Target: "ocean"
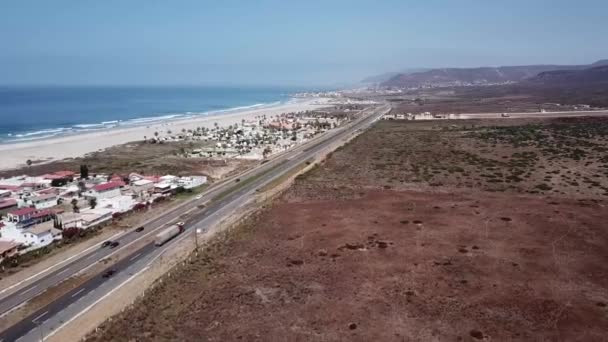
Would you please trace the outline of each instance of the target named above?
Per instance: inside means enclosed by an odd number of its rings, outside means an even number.
[[[36,140],[62,135],[133,125],[143,125],[160,121],[184,118],[200,115],[216,115],[241,109],[278,105],[291,99],[290,94],[308,90],[288,87],[216,87],[206,86],[174,87],[149,86],[145,87],[105,86],[87,86],[77,87],[55,86],[0,86],[0,143]]]

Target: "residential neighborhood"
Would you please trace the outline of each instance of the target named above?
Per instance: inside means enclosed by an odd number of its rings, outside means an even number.
[[[85,230],[106,225],[116,218],[131,211],[148,208],[153,203],[182,191],[195,188],[207,183],[207,178],[203,176],[180,177],[171,175],[157,176],[145,176],[135,173],[124,175],[109,175],[101,174],[89,175],[87,167],[83,165],[79,173],[68,171],[61,171],[39,176],[30,176],[24,175],[0,179],[0,260],[6,257],[39,249],[63,238],[63,232],[69,228]]]

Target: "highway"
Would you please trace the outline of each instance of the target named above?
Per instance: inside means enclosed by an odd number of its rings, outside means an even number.
[[[175,245],[179,241],[193,236],[193,230],[199,229],[204,231],[251,200],[258,189],[278,178],[288,171],[317,156],[335,143],[345,139],[367,128],[389,110],[389,105],[364,110],[357,120],[329,132],[319,137],[285,152],[272,160],[238,176],[222,182],[207,190],[199,200],[190,200],[145,222],[143,232],[129,231],[115,238],[121,244],[115,249],[96,247],[28,282],[15,287],[3,290],[4,297],[0,299],[0,313],[7,313],[39,295],[48,288],[59,285],[66,279],[90,269],[103,260],[121,254],[127,254],[117,262],[104,268],[92,277],[55,300],[34,312],[6,330],[0,333],[0,341],[33,340],[40,340],[42,336],[55,333],[88,306],[103,299],[120,285],[122,281],[144,271],[168,248]],[[186,231],[175,239],[160,247],[154,245],[153,238],[158,231],[177,221],[184,221]],[[110,269],[116,272],[110,278],[102,277],[103,273]],[[207,204],[203,209],[198,207],[203,203]]]

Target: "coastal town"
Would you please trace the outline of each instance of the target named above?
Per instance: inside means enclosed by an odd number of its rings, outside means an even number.
[[[205,175],[142,174],[138,170],[96,173],[83,163],[78,170],[60,170],[38,175],[17,175],[0,179],[0,261],[4,265],[9,258],[28,253],[91,230],[100,229],[130,213],[154,210],[154,204],[183,192],[189,193],[215,180]],[[221,126],[216,123],[211,127],[194,127],[173,132],[170,125],[150,137],[144,136],[143,144],[160,144],[167,145],[188,142],[192,148],[181,147],[177,157],[195,160],[237,160],[262,161],[312,139],[316,136],[340,126],[352,119],[357,111],[364,107],[360,104],[349,103],[320,109],[271,115],[260,114],[227,126]]]

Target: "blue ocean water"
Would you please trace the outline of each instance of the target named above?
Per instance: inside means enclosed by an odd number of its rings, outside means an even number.
[[[175,119],[198,115],[220,114],[224,111],[236,108],[272,105],[290,100],[289,94],[307,89],[280,87],[212,87],[208,86],[170,87],[150,86],[146,87],[98,86],[69,87],[57,86],[0,86],[0,142],[25,141],[120,126],[137,125],[162,120]]]

